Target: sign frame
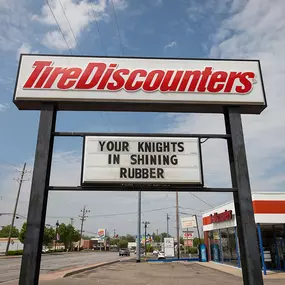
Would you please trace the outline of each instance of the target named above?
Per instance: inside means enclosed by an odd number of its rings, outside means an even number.
[[[49,191],[149,191],[175,191],[180,192],[184,191],[223,192],[233,192],[236,211],[237,228],[243,278],[244,284],[251,285],[263,285],[256,228],[252,203],[251,190],[242,123],[241,114],[260,114],[267,106],[263,83],[261,80],[264,98],[264,105],[260,106],[204,105],[168,104],[160,103],[144,104],[132,103],[101,104],[95,103],[96,107],[92,104],[86,103],[70,105],[67,101],[62,102],[40,101],[22,103],[14,100],[14,102],[20,110],[30,109],[41,110],[39,125],[30,196],[27,224],[27,232],[25,240],[19,281],[19,285],[38,285],[43,237]],[[224,117],[226,134],[175,134],[176,137],[190,137],[223,139],[227,141],[232,187],[226,188],[194,187],[190,189],[188,185],[158,185],[134,185],[122,184],[115,187],[111,185],[99,185],[87,187],[79,186],[50,186],[50,178],[54,140],[58,136],[83,137],[91,133],[57,132],[55,128],[57,112],[63,110],[80,110],[89,111],[93,110],[108,111],[179,112],[191,113],[195,112],[202,113],[222,113]],[[17,79],[19,75],[20,66],[19,64]],[[260,72],[261,79],[263,74]],[[260,62],[258,61],[260,71]],[[168,137],[169,133],[164,135]]]
[[[107,185],[111,185],[114,187],[121,187],[122,184],[127,185],[142,185],[142,184],[151,186],[152,185],[158,188],[164,185],[171,185],[171,187],[182,186],[190,188],[197,187],[204,187],[204,176],[203,165],[201,145],[201,139],[197,137],[198,151],[199,167],[200,175],[200,179],[201,183],[182,183],[184,182],[179,183],[163,182],[163,181],[155,183],[152,182],[136,181],[113,182],[83,182],[84,170],[84,161],[86,150],[85,151],[86,145],[86,137],[113,137],[112,135],[106,134],[105,136],[89,135],[84,135],[83,140],[82,155],[80,180],[81,186],[85,187]],[[131,137],[137,138],[141,137],[147,139],[159,138],[164,139],[168,138],[169,139],[173,138],[174,139],[186,139],[186,138],[174,136],[175,137],[166,137],[162,135],[157,135],[157,137],[151,136],[142,136],[142,134],[134,134],[128,135],[123,135],[117,136],[121,138],[127,138],[125,137],[133,138]]]
[[[259,114],[267,107],[267,103],[260,62],[259,60],[239,59],[229,59],[191,58],[170,58],[154,57],[110,56],[95,56],[73,55],[45,54],[21,54],[17,74],[16,83],[14,91],[13,101],[19,110],[41,110],[43,104],[55,104],[58,111],[66,110],[67,111],[106,111],[110,110],[117,111],[146,112],[165,112],[198,113],[224,113],[225,107],[238,106],[241,114]],[[260,76],[261,89],[263,94],[264,104],[258,104],[254,103],[245,105],[237,102],[222,104],[212,102],[203,104],[197,103],[189,103],[182,102],[178,103],[172,102],[164,103],[166,102],[136,102],[116,101],[110,102],[101,101],[90,102],[66,100],[16,100],[16,94],[21,65],[23,56],[44,57],[50,56],[54,57],[81,58],[91,58],[98,59],[102,58],[111,59],[111,58],[118,59],[145,59],[154,60],[199,61],[213,61],[236,62],[257,62]]]

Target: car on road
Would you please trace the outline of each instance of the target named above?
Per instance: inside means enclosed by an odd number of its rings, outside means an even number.
[[[128,248],[123,248],[119,250],[119,256],[130,256],[130,252]]]
[[[158,259],[165,259],[165,255],[163,251],[160,251],[158,254]]]

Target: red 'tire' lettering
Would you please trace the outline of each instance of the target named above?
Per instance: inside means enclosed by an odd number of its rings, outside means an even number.
[[[219,70],[213,71],[213,67],[207,66],[201,70],[167,70],[157,69],[151,70],[139,69],[119,68],[118,63],[111,63],[108,65],[102,62],[89,62],[85,68],[77,67],[67,67],[53,66],[53,62],[49,61],[35,61],[33,65],[33,70],[22,88],[27,89],[52,89],[69,90],[67,89],[101,91],[99,90],[116,91],[123,89],[128,92],[134,92],[140,90],[147,92],[152,92],[171,93],[175,92],[180,93],[229,93],[244,94],[248,93],[252,90],[255,77],[254,73],[249,71],[245,72],[240,72]]]

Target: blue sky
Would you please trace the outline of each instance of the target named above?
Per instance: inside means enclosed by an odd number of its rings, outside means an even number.
[[[74,0],[60,0],[72,28],[71,30],[61,8],[59,0],[49,0],[50,5],[67,41],[66,44],[45,1],[18,0],[0,1],[0,54],[2,66],[0,70],[0,128],[1,132],[0,167],[0,208],[8,212],[12,211],[14,195],[17,185],[13,178],[19,174],[15,171],[27,160],[29,169],[33,167],[39,112],[35,111],[19,111],[12,103],[13,91],[20,52],[31,53],[69,54],[69,46],[73,54],[96,55],[178,57],[201,58],[255,58],[261,60],[269,108],[259,116],[243,116],[245,135],[252,188],[256,191],[285,191],[285,169],[285,116],[283,110],[285,100],[282,83],[285,75],[284,62],[285,5],[284,1],[230,0],[179,1],[165,0],[113,0],[117,19],[116,23],[111,0],[90,1]],[[63,112],[58,114],[57,130],[66,131],[160,132],[224,132],[222,116],[180,114],[93,112]],[[78,213],[85,203],[95,215],[100,213],[136,211],[136,194],[89,193],[84,195],[80,194],[52,193],[49,200],[48,216],[55,217],[78,216],[73,211],[75,207]],[[75,184],[79,182],[81,143],[79,139],[65,139],[56,140],[55,152],[56,158],[53,166],[52,181],[59,184]],[[208,142],[204,147],[206,181],[208,185],[229,186],[229,175],[225,145],[221,142]],[[172,207],[175,201],[173,194],[145,194],[143,204],[146,209],[165,207]],[[119,218],[87,223],[89,229],[99,227],[103,224],[110,228],[121,222],[122,231],[135,231],[135,218],[127,223]],[[189,194],[181,194],[181,206],[198,208],[202,211],[210,207]],[[198,196],[215,205],[231,199],[230,195],[217,194],[213,196],[198,192]],[[19,212],[26,215],[30,185],[29,181],[24,184],[19,207]],[[146,214],[145,218],[152,219],[153,229],[164,227],[166,211],[158,212],[155,218]],[[47,218],[48,222],[53,224],[54,220]],[[1,219],[0,224],[9,221]]]

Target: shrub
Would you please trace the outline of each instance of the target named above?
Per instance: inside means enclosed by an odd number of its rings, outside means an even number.
[[[11,250],[13,251],[8,251],[8,255],[10,256],[17,255],[22,255],[23,254],[23,250]]]

